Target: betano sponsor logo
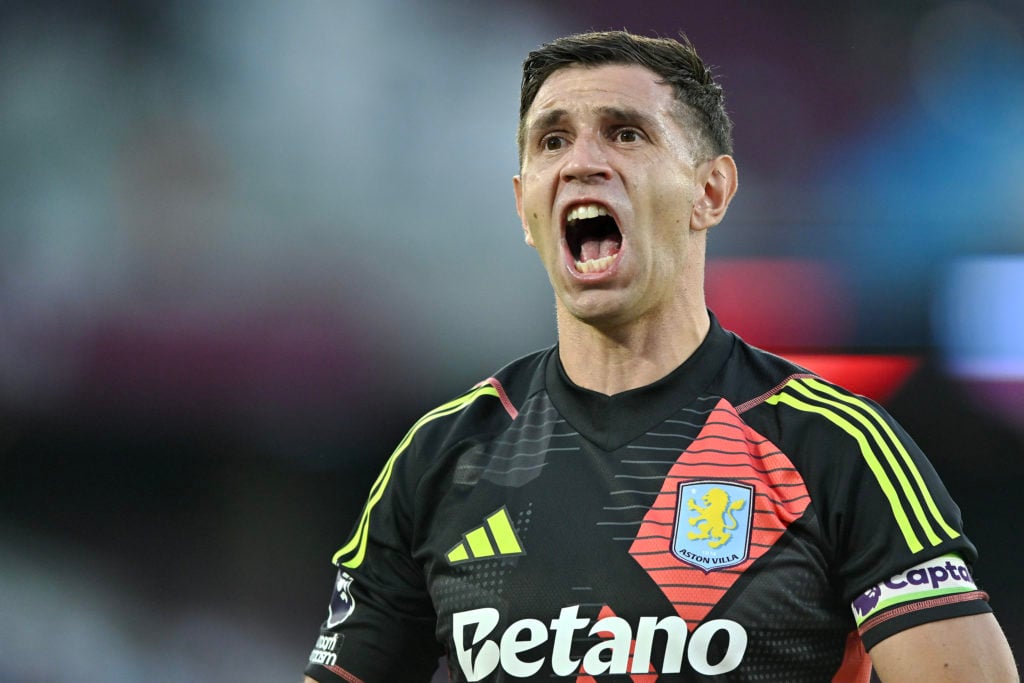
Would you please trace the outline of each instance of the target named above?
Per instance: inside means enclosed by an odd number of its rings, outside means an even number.
[[[874,586],[856,598],[851,604],[858,626],[873,615],[891,607],[913,601],[975,590],[976,586],[966,565],[960,557],[954,554],[950,554],[921,563]]]
[[[696,673],[708,676],[726,674],[739,667],[747,648],[748,636],[743,627],[735,621],[718,619],[702,623],[690,635],[686,622],[680,617],[640,617],[635,627],[622,618],[614,616],[601,618],[595,622],[578,616],[579,604],[562,608],[558,616],[546,624],[542,620],[526,618],[513,622],[501,634],[493,634],[501,618],[496,608],[482,608],[454,613],[453,618],[453,638],[458,662],[467,681],[480,681],[500,668],[508,677],[523,678],[533,676],[547,665],[556,676],[622,674],[670,674],[682,672],[684,658]],[[595,644],[580,656],[572,657],[571,645],[578,636],[611,636]],[[652,648],[659,633],[663,634],[666,649],[658,666],[651,670]],[[709,650],[713,637],[719,646],[726,644],[724,657],[711,662]]]

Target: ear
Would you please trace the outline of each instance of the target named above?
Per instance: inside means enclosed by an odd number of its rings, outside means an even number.
[[[730,155],[721,155],[698,166],[698,182],[702,182],[702,193],[698,193],[692,208],[690,226],[692,230],[706,230],[721,222],[738,187],[738,176],[736,164]]]
[[[526,244],[532,247],[536,247],[530,231],[529,225],[524,213],[523,204],[523,196],[522,181],[521,176],[517,175],[513,177],[513,187],[515,198],[517,214],[519,215],[524,233]]]

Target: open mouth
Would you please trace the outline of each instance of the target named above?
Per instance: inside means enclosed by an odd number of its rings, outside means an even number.
[[[616,222],[603,206],[596,204],[583,204],[572,208],[566,217],[565,238],[577,271],[581,273],[593,273],[606,271],[611,267],[620,252],[622,244],[622,235]]]

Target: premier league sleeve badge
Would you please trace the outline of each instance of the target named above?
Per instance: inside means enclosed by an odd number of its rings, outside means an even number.
[[[354,610],[355,604],[350,590],[354,578],[343,570],[339,570],[329,607],[329,616],[327,622],[327,628],[333,628],[344,622]]]

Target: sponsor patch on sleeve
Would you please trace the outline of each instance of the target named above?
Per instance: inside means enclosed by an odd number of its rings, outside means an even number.
[[[853,600],[851,607],[858,627],[871,617],[893,607],[926,599],[945,596],[977,590],[969,570],[961,558],[955,554],[949,554],[919,564],[872,587]]]
[[[335,666],[338,653],[344,640],[344,635],[339,633],[330,633],[322,632],[318,639],[315,647],[311,652],[309,658],[309,663],[324,666]]]

